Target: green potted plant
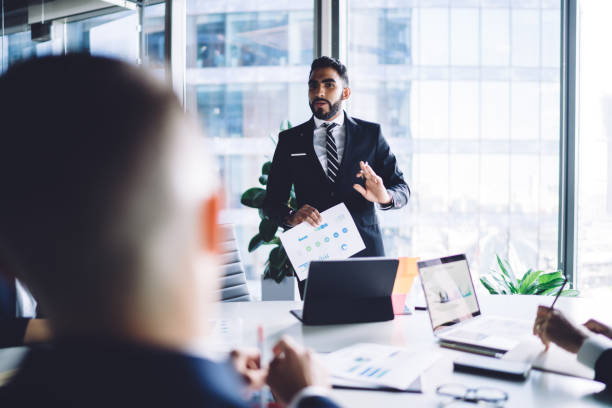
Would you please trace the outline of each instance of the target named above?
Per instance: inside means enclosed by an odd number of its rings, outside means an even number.
[[[272,161],[266,161],[262,166],[258,182],[263,187],[253,187],[246,190],[241,197],[241,203],[246,206],[257,209],[260,217],[260,222],[258,231],[251,239],[248,246],[248,251],[253,252],[262,246],[273,246],[266,261],[262,279],[262,300],[293,300],[295,296],[295,282],[292,278],[295,272],[281,241],[277,234],[279,227],[263,213],[263,205],[266,195],[266,187]],[[288,203],[292,209],[297,210],[297,203],[293,187],[292,186]],[[280,131],[287,129],[292,126],[289,121],[285,121],[281,124]],[[274,138],[271,139],[276,142]]]
[[[536,270],[530,269],[524,273],[521,278],[517,278],[508,260],[502,260],[499,255],[496,255],[499,270],[492,269],[488,274],[480,277],[480,281],[485,288],[492,294],[512,294],[555,295],[563,284],[565,279],[561,270],[546,273],[542,270]],[[569,296],[573,297],[578,296],[579,292],[577,290],[565,289],[560,296]]]

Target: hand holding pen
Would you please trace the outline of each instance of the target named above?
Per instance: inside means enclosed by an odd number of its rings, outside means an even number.
[[[576,354],[588,336],[581,328],[573,324],[565,317],[561,311],[553,309],[559,297],[568,281],[567,277],[558,292],[551,306],[539,306],[533,328],[533,334],[539,336],[547,351],[551,342],[556,344],[568,351]]]

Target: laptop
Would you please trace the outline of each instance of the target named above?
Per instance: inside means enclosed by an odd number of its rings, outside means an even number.
[[[493,355],[506,352],[514,348],[523,340],[531,337],[532,322],[515,319],[492,316],[483,316],[475,290],[467,259],[464,254],[418,262],[418,269],[432,327],[434,334],[443,346]]]
[[[291,313],[306,325],[319,325],[353,323],[374,322],[390,320],[394,319],[391,297],[399,262],[397,259],[381,258],[352,258],[343,260],[312,261],[309,266],[309,271],[305,289],[303,310],[292,310]]]

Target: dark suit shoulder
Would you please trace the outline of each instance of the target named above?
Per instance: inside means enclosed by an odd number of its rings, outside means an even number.
[[[300,124],[288,129],[284,130],[279,133],[279,140],[281,137],[286,138],[284,137],[289,137],[292,135],[298,134],[307,130],[308,130],[308,128],[312,126],[312,119]]]
[[[381,127],[379,123],[372,122],[364,120],[357,118],[351,117],[351,119],[357,123],[360,126],[366,129],[378,130]]]
[[[238,376],[228,364],[222,364],[182,353],[148,347],[107,342],[98,344],[73,342],[57,346],[35,348],[28,354],[16,376],[7,384],[0,388],[0,406],[17,406],[27,408],[46,406],[85,406],[93,408],[111,407],[124,408],[139,406],[148,407],[159,407],[178,406],[184,408],[213,407],[242,408],[246,406],[241,397],[242,385]]]

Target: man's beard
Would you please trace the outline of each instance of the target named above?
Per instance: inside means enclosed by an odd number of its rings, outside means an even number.
[[[333,117],[338,113],[341,108],[342,103],[342,99],[340,99],[332,105],[328,100],[321,98],[315,98],[309,105],[315,117],[321,120],[327,120]],[[329,111],[327,113],[323,112],[322,108],[315,109],[313,104],[319,101],[323,101],[327,103],[330,107]]]

